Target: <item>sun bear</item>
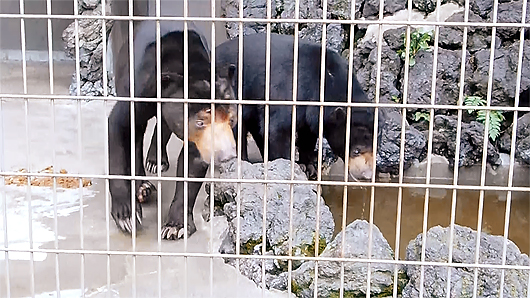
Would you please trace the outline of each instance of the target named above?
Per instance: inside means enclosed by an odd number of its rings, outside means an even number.
[[[372,177],[374,160],[372,152],[373,148],[374,107],[352,107],[350,120],[349,176],[354,179],[368,179]],[[294,42],[294,36],[271,34],[270,69],[270,101],[292,101]],[[266,33],[243,36],[243,100],[265,100],[265,91]],[[299,39],[298,51],[297,101],[320,101],[321,53],[321,45]],[[308,176],[313,178],[317,175],[311,163],[318,157],[314,150],[319,130],[319,106],[308,106],[298,105],[296,112],[296,145],[299,151],[299,164],[305,169]],[[288,106],[270,105],[269,112],[269,160],[280,158],[290,159],[291,127],[292,108]],[[324,102],[348,102],[348,62],[337,53],[326,49],[324,93]],[[347,108],[343,106],[324,106],[323,134],[334,153],[344,160],[345,156]],[[265,113],[263,105],[243,105],[243,117],[238,125],[242,125],[242,159],[247,161],[247,132],[252,135],[263,156],[264,146]],[[216,69],[223,70],[228,65],[238,65],[238,38],[219,45],[216,49]],[[353,103],[366,103],[370,101],[353,75],[351,94]],[[164,170],[168,165],[165,147],[172,133],[162,126],[162,157]],[[156,160],[156,140],[152,140],[146,162],[150,170],[157,170],[153,165]],[[237,79],[232,87],[237,95]],[[237,137],[237,126],[233,131]]]
[[[188,134],[189,146],[188,161],[189,177],[205,177],[212,154],[217,162],[236,157],[236,145],[232,130],[236,123],[234,106],[225,104],[215,104],[215,119],[212,119],[211,103],[188,103]],[[184,78],[184,36],[183,25],[179,22],[160,22],[161,50],[161,98],[183,98]],[[139,24],[134,37],[134,97],[157,98],[156,59],[156,26],[154,21],[146,21]],[[109,115],[109,169],[111,175],[131,175],[131,121],[130,117],[131,101],[118,101]],[[123,179],[110,179],[110,190],[112,201],[111,214],[119,229],[125,232],[131,232],[134,218],[141,227],[142,211],[141,204],[147,201],[155,189],[153,184],[145,180],[136,180],[136,214],[132,215],[131,196],[131,181]],[[207,99],[211,97],[209,52],[204,37],[192,27],[188,31],[188,67],[189,99]],[[177,182],[174,198],[161,233],[163,239],[176,239],[182,237],[184,232],[184,215],[188,216],[187,232],[189,236],[196,231],[192,212],[198,191],[203,183],[192,182],[188,183],[188,210],[184,210],[184,182]],[[157,106],[156,101],[134,101],[134,122],[135,134],[134,145],[135,175],[145,176],[145,169],[143,163],[143,140],[148,120],[156,116]],[[162,118],[165,132],[176,134],[180,139],[184,139],[184,102],[163,102],[161,106]],[[117,58],[116,91],[119,97],[130,97],[129,58],[129,43],[124,43]],[[235,66],[225,67],[225,76],[221,77],[217,76],[215,84],[216,98],[233,99],[234,95],[232,88]],[[177,177],[184,177],[184,147],[179,154],[177,168]],[[215,137],[213,151],[211,144]],[[213,137],[211,131],[213,125]]]

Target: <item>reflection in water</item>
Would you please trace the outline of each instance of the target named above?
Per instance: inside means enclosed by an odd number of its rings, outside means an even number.
[[[425,200],[425,195],[418,192],[414,189],[408,188],[403,190],[399,252],[400,258],[405,259],[406,245],[422,231]],[[375,187],[373,223],[379,228],[394,250],[396,245],[396,224],[398,197],[398,188],[389,188]],[[528,254],[530,249],[529,234],[530,192],[520,192],[512,194],[512,201],[509,222],[509,229],[508,238],[516,244],[522,252]],[[485,192],[482,225],[482,231],[494,235],[504,235],[506,200],[499,200],[498,193]],[[476,230],[479,207],[479,191],[460,191],[457,194],[455,218],[455,223],[460,225],[469,227]],[[364,219],[368,221],[370,217],[370,209],[371,193],[370,189],[348,188],[348,196],[346,218],[346,225],[357,219]],[[429,197],[427,228],[438,225],[445,227],[450,225],[451,219],[451,210],[452,190],[448,190],[444,196]],[[343,186],[323,186],[322,194],[335,219],[335,235],[342,230],[343,202]]]

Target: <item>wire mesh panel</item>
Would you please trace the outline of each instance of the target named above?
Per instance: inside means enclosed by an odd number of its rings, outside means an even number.
[[[298,1],[46,0],[38,1],[8,0],[0,6],[2,68],[0,72],[0,185],[2,238],[1,297],[101,297],[509,297],[530,297],[530,228],[530,46],[528,0],[500,1]]]

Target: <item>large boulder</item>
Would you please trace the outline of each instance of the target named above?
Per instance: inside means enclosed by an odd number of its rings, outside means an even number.
[[[522,19],[523,0],[504,3],[500,3],[498,7],[497,18],[497,23],[521,23]],[[504,40],[515,39],[519,39],[520,35],[520,28],[516,27],[499,27],[497,30],[499,36]],[[530,6],[527,7],[525,22],[530,24]],[[492,14],[490,13],[490,19]]]
[[[491,105],[496,106],[508,106],[513,105],[515,95],[517,80],[517,71],[519,56],[519,48],[520,42],[518,41],[512,43],[504,44],[498,49],[495,50],[493,73],[492,95]],[[473,95],[477,95],[487,99],[488,87],[490,53],[490,49],[483,49],[475,53],[472,64],[473,74],[469,80],[466,80],[469,90],[473,91]],[[523,54],[521,82],[520,90],[523,91],[530,88],[530,67],[523,67],[530,64],[530,41],[525,40]]]
[[[437,80],[435,89],[436,95],[435,100],[435,104],[448,105],[456,105],[459,97],[459,88],[455,88],[459,83],[460,78],[461,50],[447,50],[439,47],[438,51],[436,75]],[[431,90],[433,69],[434,55],[434,51],[419,51],[415,56],[415,65],[409,68],[409,75],[408,86],[404,86],[404,79],[401,83],[401,92],[403,92],[405,87],[408,88],[408,95],[407,103],[416,104],[431,104]],[[404,78],[404,68],[400,77]],[[469,62],[469,52],[466,56]],[[466,69],[470,69],[470,66],[466,66]],[[410,110],[415,112],[415,109]]]
[[[395,174],[399,174],[399,169],[402,122],[402,114],[397,111],[386,111],[382,109],[379,128],[379,144],[377,150],[377,168],[379,172]],[[426,138],[422,133],[412,126],[409,126],[406,121],[405,133],[404,170],[408,168],[423,155],[426,148]]]
[[[263,243],[263,215],[264,185],[260,183],[241,183],[241,193],[237,198],[237,183],[215,183],[213,196],[217,212],[226,216],[228,221],[228,229],[224,235],[219,251],[223,253],[236,253],[236,245],[237,225],[239,220],[240,250],[241,254],[261,254]],[[327,243],[331,241],[334,229],[334,222],[331,212],[321,197],[317,197],[315,185],[301,184],[294,184],[292,202],[293,206],[292,221],[292,251],[294,256],[314,256],[315,244],[319,246],[319,252],[323,251]],[[290,199],[290,184],[270,183],[267,185],[266,208],[266,255],[289,255]],[[268,179],[275,180],[290,180],[290,160],[278,159],[268,163]],[[287,262],[277,260],[265,262],[267,286],[276,286],[282,278],[278,276],[287,270]],[[241,273],[260,285],[262,278],[261,260],[242,259],[239,264]],[[251,164],[242,160],[241,165],[241,179],[264,179],[264,167],[263,163]],[[237,162],[233,161],[219,165],[220,179],[237,179]],[[295,163],[294,172],[294,179],[307,181],[306,176]],[[319,220],[319,240],[316,239],[316,229],[317,217]],[[237,215],[237,202],[239,201],[241,214]],[[235,259],[226,259],[230,264],[235,265]],[[293,263],[295,269],[302,263],[298,261]],[[210,196],[210,187],[206,186],[207,192]],[[320,215],[317,216],[317,208],[320,208]]]
[[[482,163],[482,157],[484,137],[484,125],[476,121],[472,121],[469,123],[461,122],[461,129],[459,161],[458,166],[470,166]],[[456,116],[436,115],[434,119],[433,142],[433,146],[432,153],[444,156],[449,160],[451,166],[454,166],[454,162],[456,146],[456,137],[458,121]],[[501,161],[497,150],[488,140],[487,147],[487,162],[493,165],[500,165]]]
[[[385,260],[394,260],[394,252],[376,225],[370,225],[366,220],[356,220],[347,226],[345,230],[337,235],[333,241],[329,244],[320,257],[334,258],[367,259],[370,255],[370,259]],[[370,297],[383,297],[392,296],[394,284],[394,272],[397,268],[398,276],[398,293],[401,292],[407,280],[402,266],[393,264],[375,263],[370,264],[357,262],[344,262],[344,297],[366,297],[368,273],[370,270]],[[318,287],[318,297],[338,297],[341,285],[341,262],[327,261],[318,261],[318,279],[316,283]],[[315,273],[315,261],[305,263],[292,273],[293,292],[299,297],[313,297],[315,285],[314,279]],[[368,247],[370,228],[372,235],[371,251],[369,255]],[[344,239],[344,247],[342,244]]]
[[[477,232],[469,228],[455,225],[452,245],[453,251],[451,261],[453,263],[473,264],[478,253],[478,264],[490,264],[501,265],[503,256],[504,236],[494,236],[481,233],[479,249],[476,253]],[[474,269],[467,267],[453,267],[426,265],[424,269],[423,288],[423,297],[447,297],[448,269],[451,276],[449,297],[472,297],[474,290]],[[437,226],[428,230],[426,234],[425,261],[447,263],[449,258],[449,251],[450,227],[444,228]],[[489,268],[478,268],[477,289],[477,298],[499,297],[500,293],[502,270]],[[502,290],[504,297],[527,297],[528,270],[506,269],[504,273],[504,282]],[[406,265],[406,273],[410,280],[402,292],[402,298],[412,298],[420,297],[420,287],[422,268],[417,265]],[[527,254],[522,254],[517,246],[512,241],[507,240],[505,265],[529,266],[530,262]],[[423,235],[419,234],[416,238],[409,243],[406,252],[406,261],[421,261]]]
[[[106,34],[102,34],[103,21],[95,19],[80,19],[78,22],[78,29],[77,33],[79,44],[79,53],[80,95],[95,96],[100,96],[104,94],[103,85],[103,38],[107,38],[113,24],[112,20],[106,20]],[[64,49],[68,57],[76,59],[76,37],[75,22],[72,22],[63,32],[62,37],[64,44]],[[80,8],[82,16],[102,16],[102,6],[99,1],[87,1],[85,0]],[[74,72],[69,90],[71,95],[77,95],[77,76]],[[108,75],[108,95],[114,95],[113,81],[112,77]],[[106,14],[110,16],[111,7],[108,1],[106,8]],[[91,9],[96,2],[95,8]]]
[[[530,113],[528,113],[518,118],[516,134],[516,149],[515,156],[518,161],[530,164]],[[501,151],[506,153],[510,153],[512,132],[513,128],[513,124],[501,137],[499,143],[499,147]]]
[[[368,41],[357,46],[353,53],[354,67],[358,81],[369,98],[373,101],[375,100],[375,89],[378,69],[377,65],[378,53],[377,46],[373,43]],[[396,52],[391,49],[385,42],[383,42],[381,55],[380,84],[380,102],[388,102],[401,96],[401,92],[397,89],[399,76],[402,68],[402,64],[400,59]]]

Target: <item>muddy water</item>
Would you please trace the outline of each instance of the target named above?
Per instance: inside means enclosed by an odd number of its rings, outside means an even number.
[[[424,194],[419,194],[413,189],[403,189],[399,252],[400,258],[404,260],[407,244],[422,232],[425,198]],[[376,187],[374,194],[374,223],[381,231],[392,247],[396,252],[396,224],[398,204],[398,188],[386,188]],[[514,242],[522,252],[529,254],[530,248],[530,193],[512,193],[512,201],[510,211],[508,238]],[[506,201],[499,198],[497,194],[485,192],[482,225],[482,231],[494,235],[503,235],[505,222]],[[479,191],[457,191],[456,202],[455,223],[475,229],[477,228],[479,205]],[[371,189],[348,188],[347,210],[346,212],[347,224],[357,219],[369,220],[370,214]],[[451,209],[452,191],[447,191],[445,196],[429,197],[427,228],[439,225],[444,227],[450,225],[451,217]],[[329,186],[323,186],[322,194],[335,219],[335,233],[342,231],[343,201],[343,187]]]

